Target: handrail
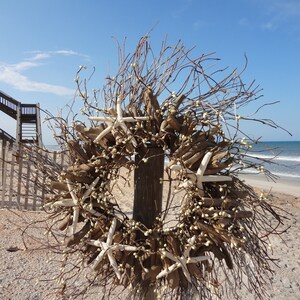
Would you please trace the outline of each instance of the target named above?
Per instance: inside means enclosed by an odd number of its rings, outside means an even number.
[[[11,113],[16,115],[18,106],[19,107],[21,107],[21,115],[36,115],[37,111],[37,109],[36,104],[23,104],[20,102],[14,99],[8,95],[1,91],[0,92],[0,104],[3,104],[6,108],[12,110],[13,112]]]
[[[17,107],[21,105],[22,104],[18,101],[14,99],[8,95],[1,91],[0,92],[0,104],[2,104],[6,110],[6,113],[12,117],[16,118],[17,111]]]
[[[21,115],[35,115],[36,113],[37,107],[36,109],[36,104],[21,104]]]
[[[14,142],[16,139],[2,129],[0,129],[0,139],[4,140],[8,140]]]
[[[11,136],[1,129],[0,130],[0,138],[12,141],[18,140],[17,141],[22,143],[37,142],[40,146],[41,142],[41,133],[39,104],[24,104],[14,99],[0,90],[0,110],[16,120],[17,120],[17,128],[16,139]],[[31,128],[31,125],[35,126],[35,129]],[[35,133],[35,138],[33,137],[33,133]]]
[[[0,89],[0,98],[3,98],[16,105],[16,107],[19,103],[20,105],[20,102],[16,100],[2,91]]]

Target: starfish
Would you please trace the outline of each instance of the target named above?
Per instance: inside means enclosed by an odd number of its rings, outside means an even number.
[[[78,223],[79,215],[79,209],[80,211],[79,205],[80,201],[76,194],[75,194],[71,183],[68,179],[67,184],[71,198],[72,199],[65,199],[57,201],[52,204],[53,207],[57,206],[64,207],[73,207],[73,214],[72,231],[73,235],[76,231],[76,228]],[[90,185],[85,192],[82,197],[81,200],[82,203],[88,198],[99,180],[98,176]],[[87,206],[83,206],[86,207],[86,210],[90,210]]]
[[[126,125],[126,122],[133,122],[144,121],[148,119],[147,117],[123,117],[123,114],[121,106],[121,101],[119,97],[118,96],[116,105],[117,109],[117,114],[116,112],[115,116],[107,117],[89,117],[90,120],[101,121],[106,122],[108,126],[96,137],[94,141],[95,143],[102,139],[102,138],[114,129],[121,127],[124,132],[130,137],[133,145],[135,148],[137,145],[137,143],[135,139]]]
[[[107,255],[110,263],[116,275],[119,280],[121,279],[121,274],[116,260],[113,254],[114,251],[137,251],[138,249],[137,247],[128,245],[118,244],[112,244],[113,240],[113,236],[115,232],[117,223],[117,219],[115,218],[114,218],[109,229],[106,242],[105,242],[98,240],[91,240],[87,242],[89,244],[101,248],[101,250],[98,256],[96,257],[95,262],[93,267],[95,270],[102,260],[105,254]]]
[[[174,171],[179,172],[184,170],[188,179],[179,185],[179,190],[178,188],[177,192],[181,190],[183,188],[187,188],[195,184],[196,184],[198,188],[201,192],[199,193],[203,193],[203,182],[213,182],[230,181],[233,179],[229,176],[219,175],[204,175],[205,171],[213,153],[212,152],[208,152],[204,156],[196,173],[188,169],[187,169],[180,165],[172,165],[171,164],[170,169]]]
[[[156,279],[159,279],[171,273],[175,270],[179,268],[182,268],[182,270],[185,276],[190,283],[192,282],[191,276],[188,269],[187,264],[194,263],[198,263],[205,260],[209,259],[210,258],[206,256],[190,257],[190,252],[195,242],[196,236],[191,237],[193,238],[188,239],[188,246],[184,251],[182,256],[180,257],[173,254],[169,252],[164,249],[160,250],[161,254],[166,257],[175,262],[175,263],[160,272],[156,277]]]

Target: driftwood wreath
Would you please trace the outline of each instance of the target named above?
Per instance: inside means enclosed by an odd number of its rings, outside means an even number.
[[[247,278],[249,290],[262,298],[265,292],[263,285],[271,275],[271,259],[267,251],[269,234],[278,232],[269,220],[276,220],[280,223],[280,217],[266,201],[236,177],[239,170],[253,167],[262,170],[263,162],[255,163],[247,157],[253,141],[239,129],[241,120],[249,118],[238,115],[239,108],[260,97],[258,88],[253,83],[245,86],[238,71],[219,70],[214,72],[211,65],[217,61],[211,54],[191,59],[191,52],[180,43],[170,48],[165,41],[156,56],[148,41],[148,36],[140,40],[134,55],[125,56],[125,51],[120,49],[119,69],[115,77],[108,76],[106,84],[101,92],[95,90],[93,96],[88,95],[85,81],[81,81],[79,74],[84,68],[80,68],[76,78],[79,93],[84,103],[82,113],[86,118],[75,116],[69,125],[69,120],[55,119],[60,131],[56,139],[69,152],[69,165],[52,177],[51,190],[45,208],[56,223],[50,228],[58,228],[65,233],[64,244],[64,254],[79,252],[83,261],[94,269],[96,281],[104,286],[110,284],[108,294],[119,285],[130,289],[130,294],[138,298],[171,297],[185,298],[197,294],[202,299],[211,299],[230,291],[237,298],[240,280]],[[122,180],[124,185],[129,184],[129,174],[134,174],[133,215],[127,213],[121,209],[122,197],[117,197],[115,191]],[[276,127],[271,121],[250,119]],[[78,262],[78,269],[86,268],[84,264]]]

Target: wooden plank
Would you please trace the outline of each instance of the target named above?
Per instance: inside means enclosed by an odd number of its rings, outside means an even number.
[[[42,186],[41,197],[41,201],[40,205],[43,205],[45,201],[45,194],[46,196],[45,188],[46,180],[47,176],[46,173],[43,173],[42,176]]]
[[[33,196],[32,209],[35,211],[37,207],[37,203],[36,205],[37,200],[38,186],[39,170],[36,170],[35,179],[34,178],[33,189]]]
[[[30,188],[30,182],[31,168],[31,164],[29,160],[27,163],[26,177],[25,188],[24,204],[24,208],[27,209],[28,207],[29,194]]]
[[[64,164],[65,158],[65,152],[60,152],[61,162],[61,166],[65,165]]]
[[[21,196],[21,187],[22,181],[23,163],[23,148],[19,143],[18,156],[18,160],[19,166],[16,178],[17,180],[17,204],[20,209],[21,209],[21,200],[20,202]]]
[[[134,172],[134,194],[133,217],[134,220],[142,222],[147,228],[152,228],[156,218],[161,213],[162,207],[163,184],[164,168],[164,152],[162,148],[154,147],[150,147],[148,148],[141,148],[137,150],[137,154],[135,160],[137,167]],[[147,293],[143,296],[143,300],[156,300],[156,294],[153,287],[149,286]],[[150,260],[145,263],[145,267],[151,268],[151,262]],[[145,237],[141,236],[137,237],[142,239]]]
[[[57,162],[57,151],[54,151],[53,154],[53,161],[56,162]]]
[[[17,107],[16,108],[16,118],[17,122],[16,129],[16,142],[18,147],[21,148],[21,146],[20,144],[22,140],[22,130],[21,113],[21,103],[18,103]]]
[[[6,194],[7,184],[7,160],[9,148],[9,142],[4,142],[4,153],[3,157],[4,157],[3,163],[2,178],[2,192],[1,207],[4,207],[5,203]]]
[[[41,125],[40,110],[40,106],[38,102],[36,105],[36,128],[37,144],[39,148],[42,148],[42,132]]]
[[[164,173],[164,152],[162,148],[153,147],[149,148],[141,148],[137,150],[138,154],[136,156],[135,160],[138,167],[135,169],[134,176],[134,195],[133,218],[137,221],[139,221],[149,228],[151,228],[155,219],[161,211],[162,207],[162,198],[163,186],[162,181]]]
[[[4,141],[2,140],[0,140],[0,183],[2,187],[3,168],[4,158]]]
[[[11,207],[12,205],[13,193],[15,189],[15,175],[16,157],[16,152],[15,150],[12,150],[11,160],[10,167],[10,176],[9,189],[9,193],[8,206]],[[14,147],[12,148],[14,149]]]

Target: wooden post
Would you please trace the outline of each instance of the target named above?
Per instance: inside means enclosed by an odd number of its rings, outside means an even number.
[[[16,117],[17,121],[16,132],[16,141],[17,147],[20,147],[20,143],[22,142],[22,129],[21,112],[21,103],[18,103],[16,107]]]
[[[38,102],[36,105],[36,130],[37,144],[39,148],[42,148],[43,145],[42,140],[42,131],[41,127],[40,110],[40,106]]]
[[[150,147],[148,148],[139,148],[135,159],[137,166],[134,173],[134,194],[133,217],[134,220],[139,221],[149,228],[151,228],[155,219],[161,211],[162,207],[162,198],[163,186],[162,181],[164,174],[164,152],[162,148],[155,147]]]
[[[134,173],[134,194],[133,217],[134,220],[142,222],[147,228],[152,228],[156,217],[159,215],[162,209],[163,180],[164,172],[164,152],[162,148],[154,147],[149,147],[147,148],[139,148],[137,151],[138,153],[135,158],[137,166]],[[156,299],[156,295],[152,286],[149,286],[147,293],[143,296],[143,300],[152,300]]]
[[[2,182],[4,173],[4,167],[3,169],[4,161],[4,151],[5,147],[4,143],[4,139],[1,139],[0,142],[0,168],[1,172],[0,177],[1,180],[0,181],[1,186],[2,186]]]

